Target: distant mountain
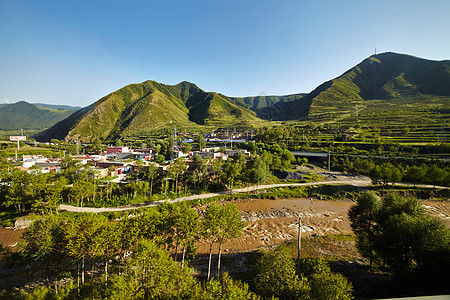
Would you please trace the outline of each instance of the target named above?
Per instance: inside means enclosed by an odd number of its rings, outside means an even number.
[[[146,81],[139,84],[132,84],[124,87],[102,98],[93,104],[80,110],[66,119],[36,136],[38,140],[47,140],[54,138],[72,141],[78,138],[82,141],[91,141],[96,138],[109,139],[121,136],[133,135],[158,129],[165,128],[170,124],[183,128],[200,129],[201,125],[214,126],[228,126],[241,124],[247,126],[261,121],[255,113],[230,101],[224,97],[216,93],[205,92],[192,83],[186,82],[171,86],[151,81]]]
[[[389,52],[369,57],[340,76],[324,83],[298,101],[293,101],[279,118],[283,120],[301,119],[307,117],[313,118],[316,111],[322,108],[332,108],[353,101],[360,101],[376,99],[384,100],[397,99],[408,97],[418,97],[422,95],[450,96],[450,60],[438,61],[433,61],[402,54]]]
[[[33,104],[28,103],[24,101],[21,101],[16,103],[4,105],[0,107],[0,130],[9,130],[26,129],[43,130],[66,118],[76,111],[76,109],[66,110],[68,109],[56,109],[40,107]]]
[[[276,120],[282,118],[290,104],[296,102],[300,102],[302,97],[307,94],[292,94],[294,95],[278,96],[263,96],[238,98],[236,97],[225,97],[234,103],[247,108],[255,112],[259,118],[270,120]]]
[[[38,107],[43,108],[53,109],[60,110],[68,110],[75,111],[81,109],[82,107],[65,105],[43,104],[45,103],[31,103]]]

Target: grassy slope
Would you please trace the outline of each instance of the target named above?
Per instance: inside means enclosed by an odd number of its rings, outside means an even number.
[[[264,123],[258,116],[270,120],[305,120],[321,122],[340,122],[352,117],[357,106],[361,111],[371,107],[384,108],[394,103],[397,115],[401,115],[402,102],[424,101],[424,106],[430,97],[437,96],[432,102],[443,100],[437,108],[446,115],[450,93],[450,61],[430,61],[410,56],[392,53],[385,53],[368,58],[342,75],[321,85],[308,95],[266,96],[240,98],[231,98],[215,93],[207,93],[191,83],[185,82],[171,86],[151,81],[127,86],[103,98],[93,105],[79,112],[49,131],[47,135],[61,139],[67,135],[67,127],[71,127],[68,138],[73,140],[77,135],[84,136],[86,140],[96,137],[106,138],[121,135],[132,135],[163,127],[170,123],[196,129],[200,125],[212,127],[225,127],[240,124],[244,126],[257,126]],[[367,100],[374,100],[384,101],[384,105],[377,103],[373,106]],[[418,111],[415,103],[413,111]]]
[[[450,96],[450,61],[430,61],[410,56],[392,53],[385,53],[368,58],[342,75],[325,84],[310,95],[304,97],[312,102],[308,116],[312,119],[320,118],[322,114],[337,113],[345,114],[354,110],[356,104],[365,106],[364,101],[373,99],[386,100],[420,98],[427,99],[423,95]]]
[[[56,126],[37,136],[41,140],[47,140],[51,138],[65,139],[74,141],[78,137],[82,141],[88,142],[96,138],[105,139],[137,135],[154,130],[164,128],[171,124],[190,130],[200,130],[202,125],[217,127],[240,125],[250,126],[257,125],[263,121],[256,117],[254,112],[230,102],[218,94],[204,92],[193,84],[185,82],[172,86],[165,85],[152,81],[147,81],[140,84],[129,85],[104,97],[92,105],[73,115]]]

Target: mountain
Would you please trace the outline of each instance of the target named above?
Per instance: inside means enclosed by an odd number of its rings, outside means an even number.
[[[21,101],[16,103],[4,105],[0,107],[0,130],[7,130],[28,129],[41,130],[49,127],[66,118],[77,110],[72,107],[65,106],[67,108],[73,108],[71,110],[65,109],[58,109],[39,107],[36,105],[28,103],[24,101]]]
[[[307,94],[292,94],[294,95],[278,96],[263,96],[239,98],[235,97],[229,97],[223,96],[229,100],[234,103],[247,108],[255,112],[259,118],[270,120],[276,120],[282,118],[287,109],[292,103],[296,102],[300,102],[302,97]]]
[[[52,104],[36,103],[31,103],[40,108],[44,108],[60,110],[68,110],[75,111],[80,109],[83,107],[77,107],[66,105],[56,105]]]
[[[242,125],[248,126],[262,121],[250,110],[234,103],[217,93],[205,92],[192,83],[184,82],[171,86],[152,81],[146,81],[139,84],[132,84],[124,87],[102,98],[93,104],[80,110],[54,126],[35,136],[38,140],[48,140],[52,138],[64,139],[70,141],[78,139],[88,142],[96,138],[108,139],[148,132],[154,130],[165,128],[170,124],[175,125],[180,128],[199,130],[202,125],[217,127],[222,126]]]
[[[382,100],[389,100],[405,98],[418,97],[425,95],[444,96],[450,96],[450,60],[438,61],[433,61],[402,54],[389,52],[372,56],[366,59],[340,76],[324,83],[298,101],[293,101],[279,118],[281,120],[301,119],[306,117],[313,118],[317,113],[353,102],[377,99]]]
[[[122,136],[134,136],[174,125],[185,130],[201,130],[222,127],[234,127],[238,126],[249,127],[264,123],[264,120],[302,120],[321,121],[327,118],[332,121],[355,110],[355,106],[371,100],[394,101],[401,106],[404,99],[425,99],[429,96],[441,96],[445,98],[450,96],[450,61],[431,61],[407,55],[388,52],[371,56],[338,77],[322,84],[308,94],[298,94],[282,96],[230,97],[217,93],[204,91],[192,83],[182,82],[176,85],[166,85],[153,81],[146,81],[142,83],[128,85],[102,98],[93,104],[78,111],[47,130],[37,135],[36,139],[45,140],[56,138],[72,141],[78,139],[88,142],[96,138],[112,139]]]

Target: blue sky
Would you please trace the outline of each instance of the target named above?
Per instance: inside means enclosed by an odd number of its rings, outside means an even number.
[[[194,83],[204,90],[219,92],[229,96],[280,95],[310,91],[325,81],[338,76],[374,53],[376,47],[378,53],[390,51],[436,60],[450,59],[450,0],[395,0],[385,1],[353,0],[265,1],[239,0],[216,1],[208,0],[160,1],[92,1],[0,0],[0,103],[22,101],[87,106],[109,93],[129,84],[152,80],[167,84],[174,84],[186,80]]]

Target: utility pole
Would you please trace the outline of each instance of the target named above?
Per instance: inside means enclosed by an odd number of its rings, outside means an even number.
[[[331,161],[330,156],[331,158],[331,153],[332,152],[328,151],[328,171],[332,170],[331,169]]]
[[[300,259],[301,241],[301,222],[302,216],[300,215],[298,219],[298,250],[297,265],[298,275],[300,275]]]

